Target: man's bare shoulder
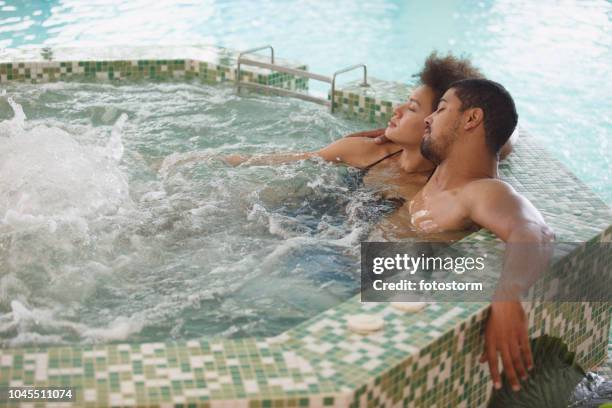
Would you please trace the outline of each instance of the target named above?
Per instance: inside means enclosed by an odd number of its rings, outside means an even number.
[[[513,187],[508,183],[500,179],[492,178],[481,178],[467,183],[462,189],[462,195],[470,196],[477,195],[482,195],[484,194],[488,196],[495,195],[512,195],[517,194]]]
[[[462,200],[464,204],[470,211],[474,217],[479,217],[486,213],[490,214],[494,214],[498,217],[509,217],[516,221],[520,219],[541,219],[541,217],[535,208],[528,199],[518,192],[508,183],[500,179],[488,178],[483,178],[468,183],[461,192]]]
[[[540,213],[527,197],[517,191],[508,183],[498,179],[485,178],[469,182],[461,192],[462,202],[473,222],[490,230],[505,242],[518,228],[535,228],[543,234],[547,236],[552,234]]]
[[[462,187],[458,195],[461,203],[468,209],[488,207],[497,205],[501,202],[508,201],[513,201],[519,198],[518,194],[510,184],[502,180],[494,178],[482,178],[470,182]]]

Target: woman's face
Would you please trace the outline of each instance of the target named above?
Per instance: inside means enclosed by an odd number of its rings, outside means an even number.
[[[394,109],[394,114],[389,122],[384,135],[390,140],[401,145],[419,147],[425,131],[425,124],[424,119],[432,113],[432,104],[434,97],[434,92],[427,85],[421,85],[414,90],[406,103],[398,106]]]

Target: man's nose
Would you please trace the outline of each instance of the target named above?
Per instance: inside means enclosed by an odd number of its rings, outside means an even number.
[[[434,115],[431,115],[427,116],[424,120],[425,124],[429,126],[431,125],[432,121],[432,116]]]

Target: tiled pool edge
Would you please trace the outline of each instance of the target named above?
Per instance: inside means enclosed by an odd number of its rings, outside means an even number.
[[[221,47],[207,46],[191,46],[189,47],[160,47],[156,48],[128,47],[119,50],[111,49],[86,50],[77,48],[60,48],[53,51],[42,52],[38,49],[5,51],[0,53],[0,84],[10,81],[32,83],[41,83],[70,80],[144,80],[197,79],[210,84],[236,80],[235,64],[237,56],[237,52]],[[274,73],[254,67],[242,67],[240,81],[251,82],[292,89],[308,89],[308,80],[282,73]],[[280,60],[279,62],[294,68],[307,69],[306,65]],[[252,59],[260,59],[258,55]]]
[[[7,380],[32,384],[44,378],[45,383],[81,385],[91,404],[142,405],[184,404],[190,402],[213,406],[344,406],[351,403],[356,406],[382,406],[387,402],[418,406],[425,403],[451,403],[457,406],[476,406],[485,401],[490,390],[486,367],[475,363],[481,347],[480,326],[488,311],[485,304],[436,304],[417,315],[402,315],[387,305],[362,305],[354,298],[273,339],[254,339],[147,344],[135,345],[126,344],[3,350],[0,359],[0,386]],[[590,219],[576,220],[582,231],[564,231],[564,235],[576,240],[588,240],[607,227],[607,238],[612,234],[603,216],[610,213],[559,165],[551,168],[563,176],[555,180],[544,179],[532,185],[523,182],[534,178],[524,167],[537,166],[544,152],[527,140],[510,159],[513,165],[502,166],[502,173],[514,181],[518,190],[528,195],[546,216],[566,209],[558,206],[561,197],[550,196],[550,186],[564,181],[578,193],[577,199],[593,203]],[[114,74],[117,69],[121,77],[158,79],[199,76],[208,83],[232,79],[231,52],[223,51],[210,61],[198,61],[194,58],[151,58],[131,60],[120,55],[118,63],[102,53],[102,61],[70,61],[70,70],[80,66],[93,79],[117,79]],[[584,365],[591,367],[604,360],[610,307],[594,305],[591,309],[591,320],[584,319],[580,309],[542,306],[533,308],[529,313],[532,336],[544,332],[563,335]],[[392,97],[393,92],[380,96],[379,88],[387,83],[373,81],[368,97],[346,87],[337,94],[337,104],[345,101],[354,114],[383,124],[390,113],[392,104],[405,96]],[[385,315],[387,323],[384,334],[364,337],[347,333],[343,316],[364,310]],[[73,77],[66,64],[54,60],[46,80],[65,80]],[[273,79],[258,71],[252,80],[282,83],[286,86],[302,86],[291,78]],[[485,245],[497,245],[498,241],[483,232],[471,237]],[[17,66],[17,74],[31,80],[26,74],[27,61]],[[553,229],[568,228],[568,217],[563,217]],[[593,333],[597,347],[585,351]],[[445,321],[438,326],[430,326],[431,321]],[[125,75],[131,69],[143,75]],[[229,65],[219,64],[224,57]],[[393,84],[388,90],[397,91]]]

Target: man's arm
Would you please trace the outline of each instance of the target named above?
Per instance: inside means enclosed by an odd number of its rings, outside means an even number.
[[[524,380],[533,364],[528,335],[527,320],[520,301],[520,295],[532,285],[548,263],[551,255],[551,243],[554,238],[552,231],[546,225],[540,213],[527,199],[516,193],[512,187],[499,180],[483,180],[472,183],[462,196],[467,197],[467,207],[471,220],[489,230],[506,242],[506,248],[503,273],[495,293],[485,331],[485,350],[480,362],[488,361],[491,375],[496,388],[502,387],[498,367],[498,353],[500,353],[507,378],[515,391],[520,389],[519,377]]]

